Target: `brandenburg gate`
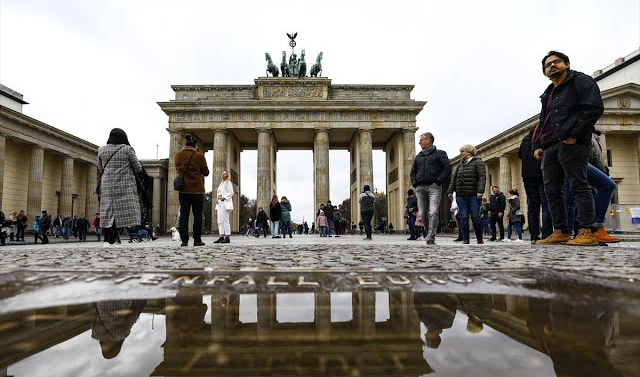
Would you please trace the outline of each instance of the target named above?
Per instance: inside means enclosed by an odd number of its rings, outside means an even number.
[[[261,77],[254,80],[254,85],[172,85],[176,99],[157,103],[168,116],[170,138],[169,183],[176,177],[174,157],[184,143],[183,137],[188,133],[196,136],[205,151],[213,150],[213,165],[210,170],[213,177],[211,190],[215,193],[223,170],[228,170],[234,187],[234,208],[238,209],[241,189],[241,177],[240,153],[244,150],[257,150],[257,205],[266,209],[273,195],[278,194],[276,176],[277,150],[313,150],[314,209],[331,199],[330,194],[329,149],[341,149],[350,151],[350,178],[351,218],[357,222],[360,217],[358,197],[366,183],[374,189],[372,151],[379,148],[386,152],[386,179],[385,186],[388,199],[389,220],[398,229],[404,229],[404,210],[407,190],[411,187],[409,176],[415,153],[416,117],[426,103],[410,98],[413,85],[334,85],[327,77]],[[168,190],[167,229],[174,225],[179,204],[177,191]],[[238,231],[240,211],[234,210],[231,219],[232,229]],[[212,214],[212,227],[216,227],[216,213],[207,207]]]

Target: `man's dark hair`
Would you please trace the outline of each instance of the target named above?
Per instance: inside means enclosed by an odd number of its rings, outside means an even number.
[[[562,59],[565,64],[570,64],[570,61],[568,56],[560,52],[554,51],[549,51],[542,60],[542,68],[543,74],[545,71],[545,62],[547,58],[553,55],[557,56],[558,58]]]
[[[197,140],[191,135],[186,135],[185,137],[186,143],[185,143],[187,146],[194,147],[197,145]]]

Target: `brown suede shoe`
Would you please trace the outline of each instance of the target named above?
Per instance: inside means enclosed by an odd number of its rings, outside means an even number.
[[[542,239],[536,241],[536,245],[549,245],[558,244],[563,245],[568,243],[571,239],[570,235],[562,233],[560,229],[554,229],[553,233],[549,237]]]
[[[595,238],[600,242],[609,243],[616,243],[620,242],[620,238],[609,235],[606,231],[603,226],[598,228],[598,229],[594,234]]]
[[[477,244],[484,244],[483,239],[482,237],[478,238],[477,239]]]
[[[466,240],[463,240],[463,244],[470,244],[470,241],[468,239],[464,239]]]
[[[598,240],[591,231],[592,230],[585,228],[580,229],[578,235],[574,239],[567,242],[567,245],[584,246],[597,246],[600,244]]]

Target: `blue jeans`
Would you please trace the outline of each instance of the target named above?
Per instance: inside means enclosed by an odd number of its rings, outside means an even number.
[[[595,217],[594,226],[599,227],[604,225],[605,217],[614,194],[617,187],[616,183],[608,176],[593,165],[587,164],[587,179],[591,188],[595,191],[594,195]],[[564,199],[567,206],[568,216],[568,221],[569,229],[572,230],[575,222],[576,202],[570,192],[569,183],[565,178],[564,187]]]
[[[489,218],[485,218],[487,219],[482,219],[482,226],[484,235],[492,235],[492,232],[489,223],[490,222]]]
[[[517,221],[512,223],[510,221],[508,225],[507,235],[507,239],[511,239],[512,232],[512,228],[515,228],[516,232],[518,235],[518,239],[522,239],[522,234],[523,234],[521,222]]]
[[[283,237],[287,235],[291,236],[292,234],[291,226],[291,222],[289,221],[282,221],[282,233]]]
[[[371,223],[373,216],[374,212],[373,210],[369,210],[367,211],[361,211],[361,217],[364,224],[365,234],[366,232],[366,237],[371,238],[372,232]]]
[[[411,237],[417,238],[419,237],[417,229],[415,225],[416,218],[417,217],[409,213],[408,217],[408,221],[409,233]]]
[[[327,218],[327,232],[328,236],[331,236],[331,228],[333,221],[331,219]]]
[[[95,227],[96,230],[97,240],[99,242],[101,241],[102,229],[100,226]]]
[[[474,195],[471,196],[457,196],[456,201],[458,205],[458,213],[460,217],[460,227],[463,236],[463,240],[469,240],[470,237],[469,232],[469,215],[471,217],[475,233],[477,239],[482,239],[482,228],[479,214],[481,203],[481,199]]]
[[[274,237],[278,236],[279,226],[279,220],[277,221],[271,221],[271,229],[272,237]]]
[[[529,224],[529,231],[532,240],[544,239],[551,235],[553,228],[551,215],[544,190],[544,184],[541,178],[540,179],[532,178],[523,178],[524,187],[527,195],[527,217]],[[540,238],[540,211],[542,208],[542,233]]]

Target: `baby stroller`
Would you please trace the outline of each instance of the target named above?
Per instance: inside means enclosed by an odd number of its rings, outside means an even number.
[[[132,227],[127,227],[126,229],[130,239],[129,243],[137,242],[141,242],[145,240],[150,240],[151,238],[150,234],[149,233],[146,229],[141,226],[136,226]]]

